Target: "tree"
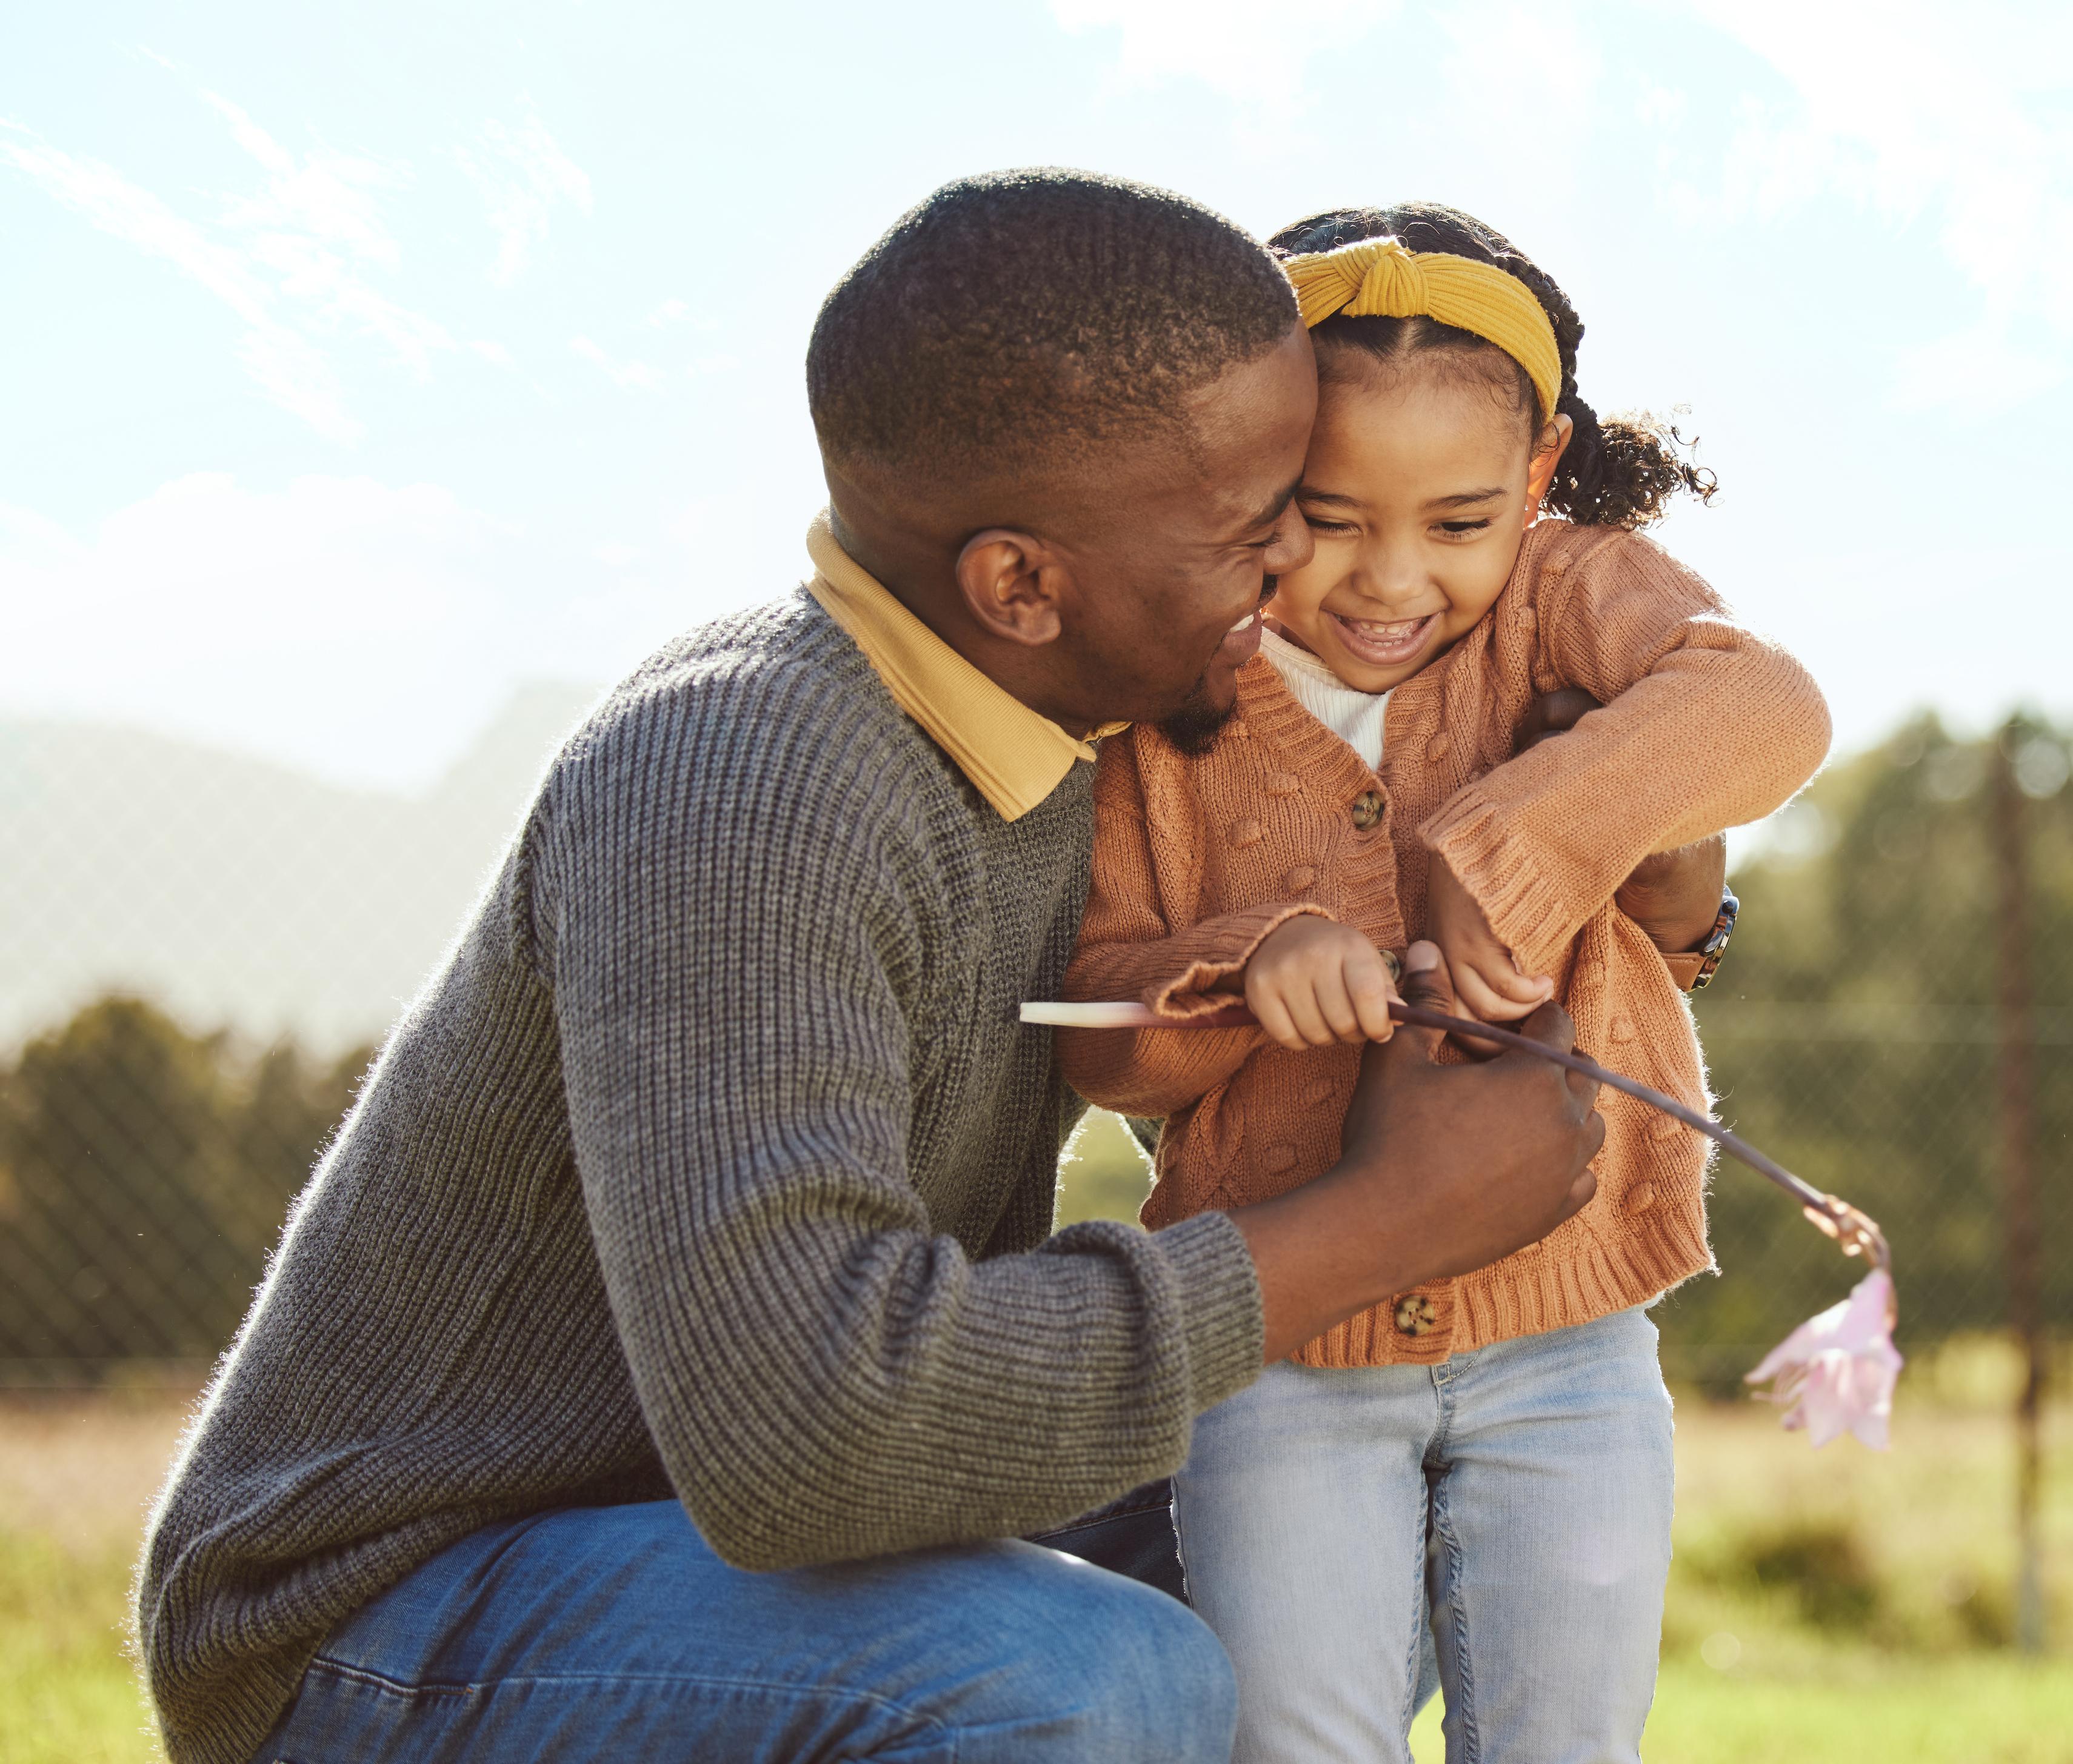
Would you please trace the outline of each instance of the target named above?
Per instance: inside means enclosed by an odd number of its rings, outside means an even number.
[[[192,1035],[145,1001],[118,995],[99,1000],[24,1049],[12,1071],[0,1072],[0,1161],[7,1228],[0,1234],[0,1359],[73,1361],[211,1357],[227,1344],[245,1310],[291,1198],[344,1105],[364,1055],[316,1071],[291,1042],[245,1062],[226,1034]]]
[[[1904,1345],[2003,1321],[1995,1110],[1994,874],[1988,820],[1989,745],[1956,741],[1926,717],[1824,775],[1782,816],[1769,853],[1737,873],[1745,921],[1718,981],[1696,1006],[1723,1119],[1805,1178],[1859,1204],[1882,1222],[1894,1247]],[[1724,1277],[1689,1283],[1659,1314],[1673,1363],[1721,1384],[1810,1311],[1837,1297],[1857,1274],[1769,1187],[1727,1163],[1715,1176],[1711,1220]],[[2030,804],[2038,1165],[2047,1221],[2064,1215],[2064,1158],[2073,1125],[2073,809],[2064,739],[2034,722],[2017,732],[2014,770]],[[2062,1328],[2073,1314],[2073,1264],[2046,1256],[2046,1314]]]

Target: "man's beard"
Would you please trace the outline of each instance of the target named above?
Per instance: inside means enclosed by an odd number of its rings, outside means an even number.
[[[1176,711],[1157,724],[1160,731],[1186,756],[1198,757],[1214,747],[1224,729],[1237,713],[1235,693],[1229,703],[1219,708],[1210,699],[1206,672],[1192,688],[1188,697]]]
[[[1238,711],[1235,692],[1230,703],[1219,709],[1210,701],[1206,668],[1178,709],[1157,723],[1160,731],[1185,755],[1196,758],[1210,750]],[[1265,578],[1259,602],[1263,607],[1271,599],[1278,586],[1278,576]]]

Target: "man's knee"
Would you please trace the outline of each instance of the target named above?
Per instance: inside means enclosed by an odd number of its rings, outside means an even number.
[[[1028,1659],[1028,1686],[1046,1706],[1016,1757],[1142,1761],[1150,1764],[1228,1764],[1236,1724],[1236,1687],[1229,1659],[1212,1632],[1191,1610],[1163,1593],[1082,1565],[1071,1565],[1054,1618],[1033,1641]],[[1029,1746],[1036,1729],[1043,1731],[1044,1744]]]

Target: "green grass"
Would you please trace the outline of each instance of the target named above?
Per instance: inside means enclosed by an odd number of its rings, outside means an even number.
[[[2010,1658],[1869,1662],[1829,1678],[1800,1680],[1741,1677],[1692,1663],[1666,1662],[1644,1746],[1649,1764],[1738,1764],[1774,1758],[1786,1764],[2056,1764],[2073,1759],[2073,1667],[2061,1661],[2033,1666]],[[1445,1754],[1437,1700],[1413,1727],[1412,1749],[1416,1764],[1441,1764]]]
[[[82,1550],[64,1547],[47,1536],[0,1532],[0,1764],[141,1764],[162,1758],[122,1642],[131,1555],[126,1541],[109,1540]]]
[[[1976,1340],[1911,1366],[1902,1381],[1890,1454],[1873,1455],[1847,1440],[1817,1454],[1760,1406],[1679,1399],[1676,1548],[1665,1618],[1663,1673],[1645,1750],[1651,1764],[2073,1764],[2073,1408],[2056,1410],[2049,1432],[2044,1527],[2053,1653],[2031,1663],[2011,1652],[2013,1450],[2006,1417],[2014,1370],[2001,1343]],[[0,1764],[160,1764],[122,1646],[128,1577],[142,1511],[179,1429],[179,1400],[120,1394],[96,1401],[0,1407]],[[1144,1192],[1144,1169],[1112,1120],[1094,1120],[1066,1170],[1068,1216],[1127,1216]],[[1418,1764],[1444,1758],[1436,1703],[1413,1729]]]
[[[1667,1659],[1646,1745],[1651,1764],[1740,1764],[1766,1756],[1803,1764],[2064,1764],[2073,1758],[2073,1664],[2057,1659],[2032,1666],[2001,1652],[1976,1650],[1944,1658],[1844,1647],[1824,1651],[1818,1672],[1778,1656],[1779,1630],[1758,1630],[1755,1663],[1717,1670],[1696,1657]],[[76,1556],[43,1537],[0,1534],[0,1764],[158,1764],[162,1756],[146,1733],[143,1712],[120,1644],[119,1626],[129,1567],[126,1549]],[[1445,1755],[1436,1700],[1413,1729],[1412,1750],[1419,1764],[1440,1764]]]

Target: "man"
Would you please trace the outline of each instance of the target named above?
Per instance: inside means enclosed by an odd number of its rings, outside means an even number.
[[[1183,199],[1111,179],[1036,171],[954,183],[902,220],[829,297],[809,350],[809,386],[831,492],[810,590],[691,633],[645,664],[567,746],[448,964],[405,1015],[308,1191],[160,1503],[140,1580],[141,1649],[175,1764],[438,1758],[1221,1758],[1230,1745],[1232,1687],[1214,1641],[1179,1602],[1014,1538],[1064,1521],[1176,1467],[1196,1415],[1338,1318],[1538,1238],[1588,1199],[1601,1127],[1585,1088],[1539,1061],[1440,1067],[1410,1034],[1370,1056],[1336,1170],[1275,1203],[1148,1235],[1101,1223],[1050,1236],[1057,1153],[1077,1111],[1018,1002],[1056,994],[1086,886],[1092,734],[1119,719],[1181,718],[1205,730],[1226,712],[1275,573],[1308,555],[1292,502],[1315,402],[1310,347],[1282,273],[1246,234]],[[1545,1011],[1532,1032],[1567,1045],[1567,1022]]]

